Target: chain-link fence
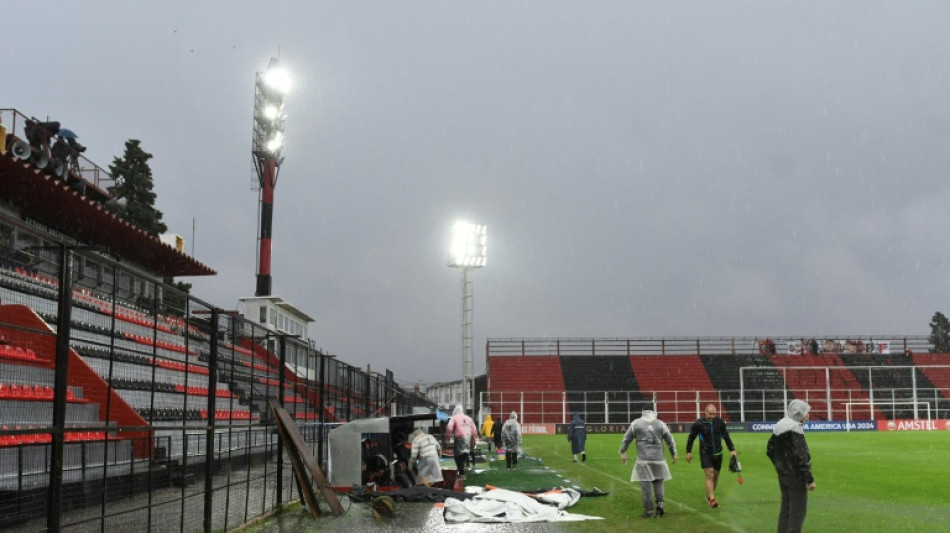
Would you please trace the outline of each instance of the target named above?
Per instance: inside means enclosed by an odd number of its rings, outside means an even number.
[[[196,298],[108,255],[27,222],[0,216],[0,494],[0,531],[206,531],[231,529],[299,497],[288,462],[283,455],[267,401],[277,400],[297,423],[313,455],[326,465],[326,435],[333,426],[359,418],[408,414],[416,406],[429,405],[423,397],[398,388],[390,371],[382,374],[362,370],[318,350],[305,340],[278,332]]]

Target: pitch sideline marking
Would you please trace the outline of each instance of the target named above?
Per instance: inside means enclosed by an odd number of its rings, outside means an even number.
[[[666,499],[664,503],[671,503],[679,509],[687,511],[717,525],[720,525],[738,533],[746,533],[746,531],[740,527],[706,513],[702,513],[692,507],[674,500]],[[634,484],[627,479],[623,479],[609,473],[597,469],[597,472],[622,483],[627,483]],[[582,466],[592,469],[588,464],[582,462]],[[561,454],[555,454],[561,457],[565,457]],[[640,487],[636,487],[638,491]]]

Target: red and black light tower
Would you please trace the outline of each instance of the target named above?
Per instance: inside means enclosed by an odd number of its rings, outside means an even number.
[[[282,160],[283,122],[286,117],[283,113],[283,98],[290,86],[290,79],[286,71],[280,66],[278,58],[271,58],[266,72],[257,72],[255,90],[254,125],[252,152],[258,177],[260,205],[259,210],[260,225],[258,239],[259,243],[256,296],[270,296],[272,283],[271,272],[273,204],[278,173]]]

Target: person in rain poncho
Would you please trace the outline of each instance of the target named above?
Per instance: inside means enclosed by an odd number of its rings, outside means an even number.
[[[657,418],[651,404],[643,408],[641,417],[632,422],[624,435],[619,452],[622,461],[625,465],[627,461],[626,452],[632,441],[636,441],[637,456],[631,476],[631,481],[639,481],[641,485],[642,499],[645,510],[641,516],[645,518],[659,517],[664,515],[664,480],[673,479],[664,457],[663,442],[668,446],[674,465],[677,460],[676,446],[670,431],[666,424]],[[654,494],[656,507],[654,511]]]
[[[587,434],[585,421],[581,417],[579,413],[575,412],[569,428],[567,437],[571,444],[573,458],[573,462],[577,462],[577,455],[581,454],[582,461],[586,461],[586,454],[585,447]]]
[[[436,438],[418,428],[416,428],[410,436],[411,447],[410,464],[414,464],[417,459],[419,461],[417,469],[417,482],[428,487],[435,483],[443,481],[440,463],[441,453],[441,446]]]
[[[502,438],[506,451],[506,461],[507,469],[511,470],[517,468],[518,449],[522,442],[522,438],[521,427],[517,420],[518,416],[516,412],[512,411],[509,418],[504,424],[502,428]]]
[[[774,426],[772,434],[767,444],[767,454],[776,470],[781,492],[781,504],[777,530],[780,533],[796,533],[801,532],[806,513],[808,491],[815,491],[815,481],[811,471],[811,456],[804,436],[803,423],[809,419],[810,406],[806,402],[796,399],[789,403],[785,417]]]
[[[488,452],[491,454],[494,437],[495,425],[493,420],[490,414],[488,414],[483,422],[481,429],[481,433],[487,442]]]
[[[448,422],[445,429],[445,438],[454,437],[453,452],[453,456],[455,460],[459,477],[465,475],[465,465],[468,463],[471,450],[474,446],[478,430],[473,420],[465,414],[462,405],[457,405],[454,410],[453,415]]]

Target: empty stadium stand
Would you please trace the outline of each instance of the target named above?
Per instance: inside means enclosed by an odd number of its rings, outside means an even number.
[[[950,398],[950,354],[922,353],[913,353],[912,358],[913,363],[920,368],[921,372],[927,377],[934,386],[939,388],[945,398]]]
[[[642,405],[646,398],[642,392],[632,368],[628,357],[617,355],[590,356],[578,355],[561,356],[560,361],[570,411],[579,411],[589,420],[603,420],[609,423],[628,423],[639,415],[638,406]]]
[[[806,401],[812,406],[811,418],[815,420],[844,420],[847,416],[844,405],[848,402],[862,403],[869,402],[869,396],[849,368],[845,368],[838,354],[777,355],[770,359],[785,377],[786,387],[795,397]],[[869,407],[855,406],[856,413],[852,418],[868,419],[883,416],[879,410],[872,416]],[[830,406],[828,401],[829,393],[831,401]]]
[[[509,356],[493,358],[488,376],[489,387],[504,392],[497,397],[490,407],[491,412],[505,415],[512,411],[523,412],[523,423],[539,422],[544,419],[543,413],[552,409],[554,397],[561,398],[565,390],[564,380],[558,356]]]
[[[641,391],[655,400],[658,416],[668,422],[687,422],[698,417],[705,405],[711,403],[720,406],[719,395],[699,357],[694,355],[667,355],[665,356],[630,356],[629,360]],[[719,406],[720,416],[726,420],[730,419],[729,409]],[[689,414],[693,410],[694,416]]]

